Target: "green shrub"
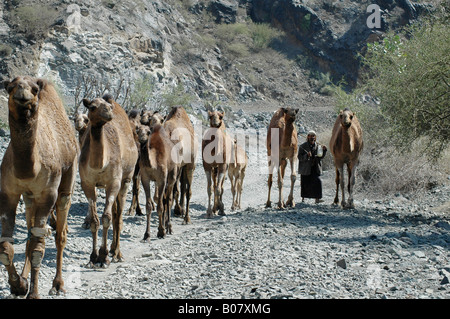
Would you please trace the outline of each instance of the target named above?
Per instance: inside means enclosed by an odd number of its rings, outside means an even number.
[[[50,6],[36,5],[31,5],[29,6],[25,6],[19,7],[11,11],[10,16],[11,14],[10,20],[14,21],[16,30],[21,33],[25,33],[27,37],[34,40],[38,40],[45,36],[49,29],[52,24],[54,23],[58,16],[58,10]]]
[[[392,142],[399,146],[410,145],[414,140],[427,136],[431,142],[425,151],[436,159],[448,145],[450,138],[450,110],[448,102],[450,98],[449,82],[450,74],[450,43],[448,39],[448,26],[436,20],[434,23],[428,22],[411,27],[401,34],[388,34],[382,42],[369,45],[367,54],[363,58],[363,62],[368,71],[362,89],[380,100],[380,111],[386,118]]]

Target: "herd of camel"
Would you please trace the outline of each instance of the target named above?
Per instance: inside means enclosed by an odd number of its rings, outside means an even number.
[[[80,116],[72,124],[53,85],[46,80],[24,76],[3,83],[9,95],[8,103],[10,134],[10,143],[1,162],[0,211],[1,223],[0,260],[8,272],[10,290],[13,295],[39,299],[38,286],[39,269],[45,250],[45,239],[55,228],[56,256],[56,273],[50,294],[63,293],[62,262],[68,231],[67,219],[76,177],[78,172],[89,207],[83,227],[91,229],[93,242],[90,265],[103,266],[109,264],[109,254],[114,262],[123,259],[120,249],[120,237],[122,226],[122,215],[129,185],[133,184],[133,198],[129,213],[140,213],[138,198],[139,185],[144,186],[147,224],[143,239],[149,241],[151,212],[156,209],[159,220],[157,237],[162,237],[171,232],[170,213],[174,201],[174,215],[183,217],[183,223],[190,223],[189,210],[197,146],[194,130],[184,107],[174,107],[166,117],[157,112],[126,112],[110,95],[83,101],[88,113]],[[209,111],[209,126],[202,139],[202,160],[207,180],[208,204],[206,217],[225,213],[222,199],[224,179],[227,173],[232,185],[232,209],[240,208],[243,181],[248,158],[243,148],[227,134],[222,111]],[[296,175],[294,168],[297,152],[297,133],[294,122],[299,109],[279,108],[274,114],[268,129],[267,148],[269,161],[268,196],[266,206],[271,207],[270,193],[274,168],[278,170],[279,207],[294,206],[293,191]],[[353,188],[358,157],[362,149],[362,133],[358,120],[352,111],[345,109],[337,117],[330,143],[336,169],[336,196],[333,203],[338,204],[339,185],[342,187],[342,207],[353,207]],[[27,229],[25,260],[20,276],[14,265],[14,231],[17,206],[21,197],[25,205]],[[288,199],[285,204],[282,197],[283,179],[288,160],[291,167],[291,187]],[[97,217],[97,188],[105,188],[105,205],[101,220]],[[343,169],[346,163],[349,176],[349,200],[345,202]],[[97,237],[100,223],[103,227],[101,247],[97,250]],[[109,252],[107,247],[108,229],[112,224],[113,236]],[[155,182],[155,195],[151,196],[150,181]],[[27,277],[31,272],[30,285]]]

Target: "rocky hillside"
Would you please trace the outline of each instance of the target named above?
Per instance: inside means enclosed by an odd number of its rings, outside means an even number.
[[[219,100],[230,108],[252,111],[273,110],[281,104],[294,105],[304,109],[321,107],[333,110],[332,101],[324,88],[329,81],[345,78],[348,84],[354,84],[358,77],[358,63],[356,55],[368,41],[376,39],[387,29],[400,27],[424,12],[433,11],[433,5],[403,0],[351,1],[297,0],[186,0],[154,1],[82,0],[75,4],[67,0],[51,0],[27,1],[8,0],[0,2],[0,74],[5,78],[26,74],[48,78],[54,81],[71,109],[79,100],[80,83],[98,83],[126,94],[124,88],[144,79],[152,79],[152,103],[161,104],[161,96],[179,83],[194,98],[190,100],[194,108],[203,106],[205,99]],[[255,34],[249,35],[245,30],[263,24],[278,32],[265,43],[256,45]],[[366,21],[369,15],[367,8],[372,3],[381,7],[381,26],[377,29],[368,29]],[[2,98],[0,107],[5,111],[5,99]]]

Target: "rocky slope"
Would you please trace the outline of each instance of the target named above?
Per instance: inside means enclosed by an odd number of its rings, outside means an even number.
[[[376,30],[366,27],[367,6],[374,1],[293,1],[285,0],[276,2],[260,0],[123,1],[109,0],[98,2],[86,0],[75,3],[63,0],[43,1],[11,1],[0,2],[0,55],[0,72],[4,78],[25,74],[47,77],[57,84],[69,107],[73,107],[78,80],[84,76],[114,87],[123,79],[130,83],[147,76],[156,80],[154,96],[159,96],[179,82],[202,105],[206,97],[215,96],[226,105],[273,110],[280,104],[293,104],[305,109],[318,106],[330,107],[331,102],[329,96],[310,96],[317,88],[312,74],[329,74],[337,81],[344,76],[349,84],[355,83],[358,75],[357,54],[367,42],[389,28],[397,28],[433,7],[408,1],[375,1],[382,9],[382,26]],[[226,43],[216,43],[217,37],[214,32],[220,24],[250,21],[267,23],[285,32],[283,37],[272,43],[265,53],[235,58],[225,50]]]

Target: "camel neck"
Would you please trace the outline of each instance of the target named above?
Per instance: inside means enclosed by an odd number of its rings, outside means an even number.
[[[342,146],[344,151],[348,152],[352,152],[354,148],[352,137],[350,132],[351,128],[351,127],[348,128],[342,127],[341,131],[342,141]]]
[[[292,137],[293,137],[293,133],[295,128],[294,127],[294,123],[292,122],[286,122],[283,136],[284,143],[282,144],[286,144],[290,145]]]
[[[107,161],[106,157],[107,151],[107,144],[104,135],[104,131],[103,126],[99,126],[95,127],[91,127],[90,132],[90,146],[89,144],[90,149],[89,154],[90,154],[89,161],[89,165],[93,168],[102,169],[104,165]]]
[[[35,177],[34,166],[36,159],[36,149],[37,127],[37,113],[34,117],[14,119],[10,114],[9,121],[11,137],[11,145],[13,152],[15,173],[17,177],[22,179]]]

